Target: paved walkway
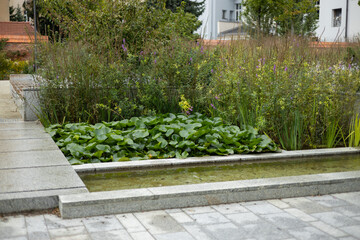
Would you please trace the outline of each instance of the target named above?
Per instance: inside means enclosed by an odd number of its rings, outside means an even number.
[[[23,211],[34,209],[41,209],[52,208],[58,206],[58,195],[87,192],[86,187],[49,135],[44,130],[43,126],[38,122],[26,122],[22,121],[14,103],[10,96],[9,81],[0,81],[0,213]],[[2,234],[0,230],[0,239]]]
[[[0,218],[0,239],[26,239],[30,240],[55,239],[79,240],[83,239],[104,240],[116,239],[129,240],[146,240],[150,239],[167,240],[203,240],[214,239],[225,240],[260,239],[300,239],[327,240],[338,239],[347,240],[360,239],[360,192],[346,193],[312,197],[291,198],[285,199],[209,206],[192,208],[174,209],[162,211],[143,212],[66,220],[49,214],[26,216],[22,215]]]
[[[0,81],[0,122],[17,121],[21,120],[21,116],[19,112],[18,113],[17,108],[11,96],[10,91],[10,85],[9,81],[1,80]]]

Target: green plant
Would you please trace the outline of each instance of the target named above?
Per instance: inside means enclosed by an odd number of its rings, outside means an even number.
[[[99,162],[136,160],[160,158],[173,158],[171,157],[183,158],[193,156],[214,155],[227,155],[237,153],[243,153],[277,151],[277,147],[271,139],[264,135],[259,135],[257,131],[250,127],[242,130],[236,126],[224,124],[220,118],[208,118],[200,114],[196,113],[189,116],[180,114],[176,115],[172,114],[126,119],[115,122],[106,122],[90,125],[85,123],[65,124],[62,125],[58,124],[52,125],[46,129],[56,142],[59,147],[72,164],[93,163]]]
[[[360,119],[359,114],[356,114],[351,120],[349,131],[349,147],[356,147],[360,146]]]

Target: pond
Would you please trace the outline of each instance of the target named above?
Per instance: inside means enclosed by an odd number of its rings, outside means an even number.
[[[140,170],[111,172],[92,174],[80,174],[81,178],[90,192],[140,188],[204,183],[253,179],[303,175],[325,173],[351,171],[360,170],[360,154],[355,155],[351,155],[314,158],[304,158],[273,161],[250,161],[222,164],[210,164],[198,166]]]

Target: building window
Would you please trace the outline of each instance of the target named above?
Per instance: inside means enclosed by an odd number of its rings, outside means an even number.
[[[229,13],[229,19],[230,21],[234,21],[234,11],[230,10]]]
[[[341,7],[340,9],[333,9],[333,21],[332,23],[333,27],[340,27],[341,25],[342,11]]]
[[[227,10],[222,10],[222,19],[227,19],[226,16]]]
[[[241,9],[242,7],[240,3],[236,4],[235,5],[235,21],[240,21]]]

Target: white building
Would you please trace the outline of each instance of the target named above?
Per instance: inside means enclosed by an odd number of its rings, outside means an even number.
[[[316,31],[316,36],[318,36],[321,41],[331,42],[338,41],[344,41],[348,40],[351,41],[355,38],[360,36],[360,7],[358,4],[358,0],[320,0],[320,7],[319,20],[318,27]]]
[[[203,14],[199,18],[203,23],[197,32],[202,38],[207,39],[215,39],[222,38],[226,37],[227,33],[235,32],[236,34],[239,30],[240,24],[239,20],[240,16],[240,12],[242,11],[241,6],[242,0],[205,0],[205,9]]]
[[[319,18],[318,27],[315,33],[318,38],[322,41],[329,41],[327,42],[352,40],[360,35],[360,7],[358,4],[358,0],[320,0],[319,3]],[[199,18],[203,23],[197,32],[203,39],[228,39],[232,36],[238,36],[241,28],[240,14],[243,10],[241,4],[244,0],[205,0],[205,11]]]

